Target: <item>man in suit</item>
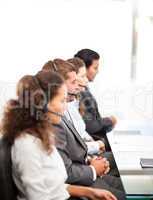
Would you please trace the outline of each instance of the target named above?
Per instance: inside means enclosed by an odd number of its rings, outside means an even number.
[[[114,116],[102,118],[99,112],[98,107],[96,100],[90,91],[88,87],[86,87],[84,92],[83,90],[82,94],[81,92],[80,105],[83,104],[84,112],[83,118],[86,124],[86,129],[88,133],[96,139],[103,138],[105,139],[106,148],[107,150],[110,149],[106,136],[106,133],[112,130],[114,127],[116,123],[116,120]],[[87,72],[87,77],[89,82],[90,82],[94,81],[99,69],[99,61],[100,57],[98,53],[92,50],[88,49],[82,49],[75,54],[75,57],[77,57],[83,60],[85,64]]]
[[[54,125],[57,140],[56,142],[56,146],[59,152],[63,159],[68,175],[67,183],[71,184],[75,184],[96,187],[106,189],[112,192],[119,199],[125,199],[124,188],[123,190],[122,184],[120,178],[115,177],[108,175],[109,169],[108,161],[104,158],[100,157],[88,159],[88,151],[86,143],[84,142],[82,138],[73,125],[70,120],[63,116],[61,124],[57,125]],[[67,86],[69,96],[72,97],[67,99],[72,101],[72,100],[77,92],[78,88],[76,81],[77,77],[75,73],[70,73],[65,82]],[[59,74],[61,72],[58,70]]]
[[[76,130],[68,120],[64,117],[63,116],[62,122],[58,125],[54,125],[54,126],[56,133],[57,140],[56,142],[56,146],[59,152],[63,159],[68,175],[67,183],[72,184],[82,185],[89,186],[97,188],[106,189],[110,191],[120,200],[125,199],[125,195],[120,178],[114,177],[109,175],[105,175],[105,171],[107,171],[107,165],[105,168],[105,159],[101,158],[94,159],[88,160],[87,153],[87,147],[86,145]]]
[[[102,140],[98,140],[96,141],[90,136],[86,130],[86,126],[84,121],[79,111],[79,99],[77,96],[76,99],[70,102],[68,102],[67,111],[65,112],[65,116],[74,127],[79,134],[83,139],[85,141],[88,148],[88,155],[90,155],[92,157],[96,155],[101,155],[109,160],[110,166],[110,170],[109,174],[116,176],[119,176],[119,173],[113,156],[112,152],[106,152],[105,149],[105,145],[103,141]],[[87,85],[88,82],[86,76],[86,70],[85,63],[79,58],[72,58],[67,61],[73,64],[77,73],[78,90],[79,92],[84,91],[84,89]],[[69,87],[67,86],[68,87],[68,91],[69,91]]]
[[[88,160],[87,149],[86,144],[81,137],[74,127],[73,124],[64,117],[60,125],[53,125],[56,132],[56,136],[57,140],[56,142],[56,146],[63,159],[68,175],[67,183],[72,184],[84,185],[89,186],[107,189],[117,196],[119,200],[125,199],[125,197],[121,182],[119,178],[114,177],[107,175],[109,167],[108,162],[105,158],[99,157]],[[76,94],[78,89],[77,82],[77,75],[75,71],[72,66],[67,63],[63,63],[63,68],[61,63],[53,62],[54,65],[50,64],[48,70],[55,69],[65,78],[65,82],[67,86],[69,96],[68,101],[72,101]],[[64,70],[69,68],[71,70],[68,72]],[[67,75],[64,76],[62,75],[63,73]],[[101,175],[104,178],[100,178]]]

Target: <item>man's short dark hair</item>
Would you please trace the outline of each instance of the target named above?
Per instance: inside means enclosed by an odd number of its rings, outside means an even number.
[[[86,66],[86,68],[89,68],[92,64],[93,60],[99,60],[100,56],[98,53],[92,50],[88,49],[83,49],[79,51],[74,55],[74,57],[78,57],[83,60]]]

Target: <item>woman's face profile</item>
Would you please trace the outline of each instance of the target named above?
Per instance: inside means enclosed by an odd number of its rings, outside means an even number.
[[[64,113],[67,108],[67,88],[65,84],[63,84],[58,90],[57,94],[53,97],[53,98],[48,104],[48,110],[50,110],[56,113],[58,113],[62,115],[64,114]]]

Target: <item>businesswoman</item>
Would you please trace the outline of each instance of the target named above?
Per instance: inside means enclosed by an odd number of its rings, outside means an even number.
[[[116,198],[109,192],[105,190],[95,189],[87,187],[68,185],[64,184],[67,178],[67,175],[63,161],[56,149],[54,145],[56,141],[55,140],[54,130],[51,124],[57,124],[61,121],[61,116],[64,112],[66,104],[67,90],[63,80],[57,73],[49,72],[40,72],[35,76],[27,75],[20,80],[17,86],[17,90],[18,98],[15,100],[10,100],[6,106],[2,122],[2,131],[5,136],[12,143],[12,147],[11,151],[12,155],[12,168],[13,178],[18,190],[18,200],[62,200],[69,199],[70,197],[86,197],[93,200],[97,199],[116,200]]]

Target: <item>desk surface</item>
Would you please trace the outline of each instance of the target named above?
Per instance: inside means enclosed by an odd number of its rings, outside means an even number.
[[[127,195],[153,195],[153,169],[142,169],[140,163],[140,158],[153,158],[153,135],[146,135],[148,136],[143,135],[139,132],[125,131],[113,131],[107,134],[107,135],[115,160],[118,167],[123,184]]]

